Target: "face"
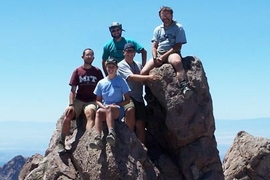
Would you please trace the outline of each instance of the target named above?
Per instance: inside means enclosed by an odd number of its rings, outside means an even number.
[[[124,50],[124,53],[123,53],[125,57],[126,60],[132,59],[132,61],[135,55],[135,50],[132,48],[126,48],[128,49]]]
[[[117,70],[117,66],[113,64],[107,64],[106,66],[106,70],[109,75],[113,75],[116,74]]]
[[[112,28],[111,31],[111,36],[116,39],[120,38],[122,34],[122,30],[118,27],[114,27],[116,28]]]
[[[84,63],[87,64],[92,64],[92,63],[94,59],[94,52],[90,50],[85,50],[84,55],[81,57],[84,59]]]
[[[161,11],[160,14],[160,18],[165,25],[170,25],[172,21],[173,16],[172,15],[170,11]]]

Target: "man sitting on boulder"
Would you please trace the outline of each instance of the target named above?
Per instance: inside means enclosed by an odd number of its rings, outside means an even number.
[[[163,23],[163,24],[156,27],[153,34],[152,45],[152,59],[149,60],[144,67],[141,72],[141,74],[149,74],[150,70],[154,68],[154,67],[158,67],[165,63],[171,63],[176,71],[176,72],[179,83],[180,88],[184,96],[187,100],[192,94],[192,92],[188,85],[186,74],[182,65],[181,50],[182,45],[186,43],[186,39],[185,32],[181,24],[177,23],[173,18],[173,10],[169,7],[163,6],[159,12],[159,16]]]

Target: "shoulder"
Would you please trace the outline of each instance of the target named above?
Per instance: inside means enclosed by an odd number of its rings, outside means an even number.
[[[163,24],[159,25],[153,29],[155,30],[153,31],[158,31],[163,28],[164,28]]]
[[[125,38],[126,42],[129,43],[138,43],[133,39],[129,38]]]
[[[136,65],[141,66],[142,66],[140,62],[138,61],[134,61]]]
[[[174,26],[175,26],[180,29],[183,29],[183,27],[179,22],[175,21],[174,22]]]
[[[122,60],[118,63],[118,67],[121,67],[126,65],[127,64],[125,60],[124,59]]]
[[[133,43],[134,44],[136,48],[136,52],[138,52],[142,50],[143,49],[145,48],[139,43],[133,39],[127,38],[126,41],[127,39],[127,43]]]
[[[107,41],[104,46],[104,48],[109,47],[113,42],[112,38],[111,40]]]
[[[122,79],[122,76],[118,75],[116,77],[117,80],[123,82],[121,81],[125,81],[123,77]]]
[[[102,71],[97,67],[92,65],[93,70],[98,71]]]
[[[73,72],[78,73],[76,72],[80,71],[84,70],[82,66],[80,66],[76,68]]]
[[[107,78],[105,78],[107,77],[103,78],[99,81],[98,82],[98,86],[100,86],[104,85],[105,82],[107,82]]]

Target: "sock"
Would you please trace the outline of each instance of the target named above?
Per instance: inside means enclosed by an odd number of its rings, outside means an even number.
[[[186,80],[181,80],[183,81],[179,82],[180,89],[183,90],[187,85],[187,84]]]
[[[65,141],[65,137],[67,137],[65,135],[61,133],[60,136],[60,140]]]
[[[110,133],[115,134],[115,132],[114,128],[109,128],[109,135]]]

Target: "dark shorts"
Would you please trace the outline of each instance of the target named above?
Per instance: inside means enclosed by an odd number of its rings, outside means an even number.
[[[158,51],[157,54],[158,57],[162,55],[168,51],[161,51],[163,52]],[[170,56],[168,56],[163,63],[168,63],[168,57]],[[182,57],[180,52],[179,52],[175,52],[180,55],[181,59]]]
[[[143,102],[139,102],[132,98],[131,98],[134,104],[135,108],[135,117],[136,121],[138,119],[143,121],[147,121],[148,117],[147,119],[147,113],[145,104]]]

